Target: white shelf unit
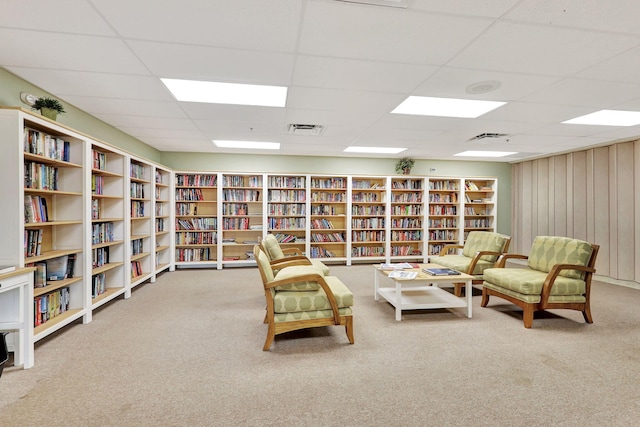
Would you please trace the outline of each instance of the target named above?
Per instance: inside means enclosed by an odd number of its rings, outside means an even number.
[[[90,290],[87,294],[90,298],[88,305],[93,309],[125,293],[129,284],[126,274],[125,260],[126,252],[125,245],[127,229],[125,222],[126,214],[128,208],[125,204],[125,184],[127,180],[126,159],[123,153],[115,151],[104,145],[93,142],[89,151],[89,158],[86,163],[90,166],[91,171],[90,188],[87,192],[91,194],[90,205],[87,210],[90,214],[91,229],[88,235],[90,240],[88,245],[91,249],[91,257],[87,257],[90,262],[86,270],[91,271]]]
[[[174,255],[174,262],[177,267],[200,266],[221,268],[219,261],[219,244],[220,234],[219,227],[221,210],[219,188],[219,174],[211,173],[175,172],[174,177],[175,200]]]
[[[444,246],[448,244],[462,244],[462,235],[461,228],[462,224],[460,202],[461,198],[461,180],[457,178],[429,178],[428,221],[428,255],[432,256],[438,255]]]
[[[127,258],[129,262],[128,266],[130,285],[125,296],[129,297],[132,288],[152,278],[154,267],[152,237],[154,233],[153,214],[154,210],[153,195],[153,165],[136,158],[129,158],[129,188],[128,199],[130,208],[129,217],[130,230],[129,235],[128,254]]]
[[[346,262],[349,254],[348,247],[348,223],[347,216],[348,194],[348,176],[324,176],[312,175],[310,179],[309,226],[309,249],[308,253],[310,257],[333,262]]]
[[[470,231],[496,231],[496,210],[495,208],[497,200],[497,180],[489,178],[464,178],[464,201],[463,240],[465,240]]]
[[[284,248],[297,248],[302,252],[306,252],[308,205],[307,177],[299,175],[267,175],[267,206],[266,210],[267,232],[273,234]]]
[[[85,322],[90,321],[90,312],[87,303],[86,253],[87,214],[85,216],[86,178],[88,174],[85,162],[87,146],[85,137],[51,121],[18,109],[0,109],[0,136],[3,141],[3,152],[0,158],[0,167],[3,171],[3,178],[0,182],[1,193],[13,203],[0,211],[0,234],[4,237],[0,249],[0,263],[20,267],[50,264],[70,256],[75,258],[73,277],[59,280],[45,280],[33,292],[34,316],[32,322],[34,343],[80,318]],[[42,205],[46,203],[46,219]]]
[[[222,183],[222,191],[221,206],[222,210],[221,223],[222,234],[221,261],[223,265],[232,266],[256,265],[253,256],[253,248],[266,231],[266,223],[265,210],[266,206],[265,189],[266,176],[262,174],[249,174],[223,173],[221,177]]]
[[[395,262],[412,260],[422,262],[426,262],[425,239],[425,199],[424,195],[425,179],[413,177],[391,177],[389,215],[390,242],[389,251],[389,258]]]
[[[156,165],[153,168],[154,181],[153,179],[153,227],[154,225],[152,244],[154,255],[152,282],[156,280],[156,276],[161,272],[173,269],[172,242],[172,229],[173,225],[172,216],[172,203],[173,191],[171,190],[173,173],[169,170]]]
[[[355,176],[350,179],[350,210],[351,214],[349,218],[349,263],[358,262],[388,262],[389,256],[388,250],[389,234],[389,199],[387,191],[390,183],[389,177],[377,176],[365,177]]]

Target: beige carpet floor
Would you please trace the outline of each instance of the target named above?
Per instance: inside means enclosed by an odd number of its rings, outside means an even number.
[[[89,324],[74,324],[36,344],[35,366],[28,370],[7,366],[0,380],[0,426],[8,426],[530,426],[637,426],[640,410],[640,290],[599,282],[594,283],[592,309],[594,324],[585,324],[580,313],[562,310],[536,315],[532,330],[524,329],[520,309],[494,297],[487,308],[480,307],[479,291],[475,290],[473,319],[466,318],[461,310],[416,311],[404,313],[402,323],[394,320],[394,309],[387,302],[374,302],[372,266],[332,266],[332,273],[346,282],[355,294],[355,345],[349,345],[343,326],[295,332],[277,337],[269,353],[261,351],[265,336],[263,292],[257,269],[185,270],[161,275],[157,282],[140,285],[129,300],[117,300],[100,310]]]

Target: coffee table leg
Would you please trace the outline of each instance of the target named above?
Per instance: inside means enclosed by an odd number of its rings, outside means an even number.
[[[467,317],[470,318],[472,317],[472,294],[473,290],[472,286],[472,282],[473,281],[469,280],[465,282],[465,295],[467,302]]]
[[[379,292],[378,294],[379,288],[379,274],[382,274],[376,269],[374,269],[374,297],[375,301],[378,301],[379,299]]]
[[[401,322],[402,310],[401,285],[400,281],[396,280],[395,279],[396,287],[396,305],[395,303],[396,311],[396,320]]]

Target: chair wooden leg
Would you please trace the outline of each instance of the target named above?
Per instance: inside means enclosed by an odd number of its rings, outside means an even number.
[[[534,309],[532,304],[526,304],[524,308],[523,319],[525,328],[531,328],[532,326],[534,314]]]
[[[346,317],[345,318],[345,327],[347,336],[349,340],[350,344],[354,344],[354,337],[353,322],[353,318],[352,316],[348,316]]]
[[[268,351],[274,339],[275,335],[275,326],[272,322],[268,324],[268,328],[267,335],[263,349],[263,351]]]
[[[584,318],[586,323],[593,323],[592,314],[591,316],[590,306],[587,304],[582,312]]]
[[[490,295],[489,295],[487,290],[483,287],[482,292],[482,296],[481,307],[486,307],[489,301]]]
[[[461,283],[455,283],[454,286],[454,295],[458,297],[461,297],[462,295],[462,288],[463,284]]]

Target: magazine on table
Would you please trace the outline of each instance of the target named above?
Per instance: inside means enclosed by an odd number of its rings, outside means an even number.
[[[446,268],[423,268],[423,271],[428,274],[436,276],[443,276],[458,275],[462,274],[460,272],[452,269]]]
[[[403,279],[415,279],[418,273],[417,271],[392,270],[388,275],[388,277],[392,278]]]
[[[417,266],[419,265],[405,262],[403,263],[381,263],[380,265],[380,269],[385,271],[398,270],[417,268],[419,267]]]

